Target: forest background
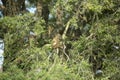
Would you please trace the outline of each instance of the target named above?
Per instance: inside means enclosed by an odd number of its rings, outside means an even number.
[[[4,40],[5,45],[4,54],[4,58],[3,73],[0,74],[0,80],[119,80],[120,78],[120,0],[1,0],[0,11],[1,11],[0,26],[0,38]],[[98,70],[102,72],[100,75],[96,75]],[[33,13],[29,12],[33,10]]]

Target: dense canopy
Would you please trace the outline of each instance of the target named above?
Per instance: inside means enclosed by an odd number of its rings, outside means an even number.
[[[4,40],[4,58],[3,71],[0,75],[0,80],[119,80],[120,78],[120,20],[120,0],[0,0],[0,39]]]

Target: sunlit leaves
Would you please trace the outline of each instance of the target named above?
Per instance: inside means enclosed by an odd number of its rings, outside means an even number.
[[[48,24],[48,26],[52,26],[53,30],[51,30],[51,36],[55,35],[58,29],[59,29],[58,25],[56,25],[56,12],[59,5],[61,8],[62,17],[63,25],[60,26],[60,28],[63,28],[63,33],[67,27],[69,29],[67,33],[67,29],[66,32],[65,37],[62,41],[65,43],[67,51],[66,52],[70,58],[70,59],[67,63],[67,60],[63,60],[64,53],[60,52],[60,54],[56,54],[55,50],[52,49],[51,44],[50,44],[53,37],[48,38],[47,32],[48,34],[48,29],[45,25],[45,21],[40,18],[35,17],[33,14],[26,14],[13,17],[5,17],[0,20],[0,33],[4,34],[5,46],[5,56],[6,60],[4,66],[8,68],[13,68],[23,70],[24,74],[28,80],[82,80],[96,80],[93,78],[93,74],[90,68],[90,63],[89,65],[88,60],[89,56],[93,53],[93,50],[97,52],[101,55],[105,55],[105,60],[104,64],[103,64],[105,68],[103,71],[104,73],[101,79],[101,80],[105,80],[110,76],[114,74],[118,69],[118,65],[117,67],[116,64],[119,65],[118,56],[119,58],[120,35],[119,20],[120,14],[120,10],[118,6],[118,0],[48,0],[42,0],[46,3],[50,1],[51,3],[49,4],[50,12],[50,18]],[[31,31],[36,39],[28,39]],[[17,65],[18,68],[9,66],[11,64]],[[36,0],[35,1],[31,0],[32,4],[35,4]],[[21,75],[21,72],[17,75],[16,75],[19,79],[19,74]],[[4,32],[4,29],[7,29],[7,32]],[[81,33],[76,36],[74,35],[78,33]],[[80,31],[76,31],[76,29],[80,29]],[[107,14],[111,12],[112,11],[110,10],[114,11],[110,14]],[[61,52],[64,49],[60,48]],[[29,40],[24,41],[26,38]],[[10,79],[12,78],[18,80],[15,78],[11,77]],[[112,70],[112,74],[110,73]],[[9,77],[11,76],[7,76],[5,77]],[[12,72],[15,73],[17,72]]]
[[[101,6],[100,3],[96,0],[93,1],[89,0],[85,2],[83,2],[83,7],[88,10],[92,10],[90,11],[101,13],[102,8],[102,4]]]

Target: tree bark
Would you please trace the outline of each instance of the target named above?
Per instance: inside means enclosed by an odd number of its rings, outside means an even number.
[[[22,11],[26,9],[25,4],[25,0],[16,0],[18,1],[14,0],[1,0],[3,4],[4,8],[3,11],[3,15],[6,16],[14,16],[18,14]]]
[[[43,2],[42,0],[38,0],[38,1],[36,5],[37,10],[36,15],[36,16],[41,17],[42,17],[42,14]]]
[[[43,2],[43,0],[38,0],[37,5],[36,3],[37,10],[36,15],[37,17],[41,17],[45,20],[46,26],[48,24],[49,12],[48,3],[47,2]]]
[[[26,11],[25,0],[18,0],[17,3],[19,11]]]

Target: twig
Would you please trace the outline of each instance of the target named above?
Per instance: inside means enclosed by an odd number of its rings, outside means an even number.
[[[68,21],[66,27],[62,36],[63,41],[64,40],[69,27],[70,23],[70,21]]]

